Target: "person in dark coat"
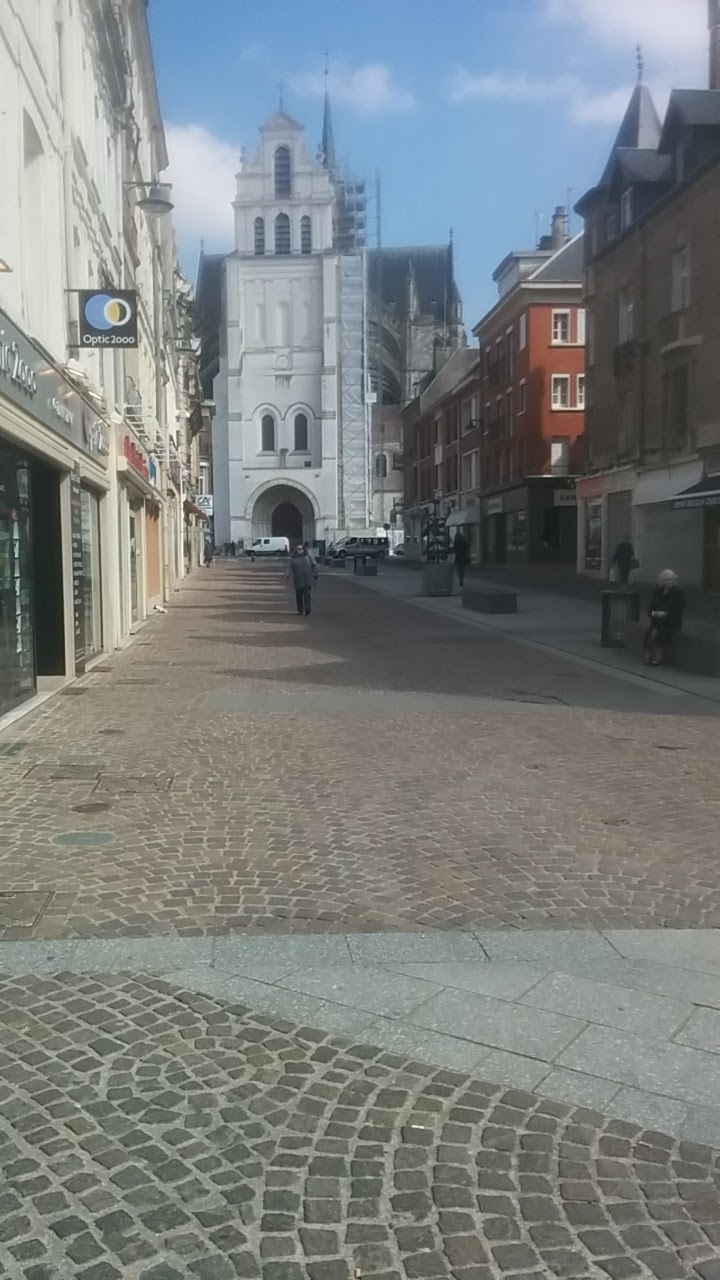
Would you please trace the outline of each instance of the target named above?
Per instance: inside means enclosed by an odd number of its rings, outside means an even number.
[[[318,571],[314,562],[310,557],[302,544],[298,544],[290,559],[285,574],[286,579],[291,579],[295,589],[297,609],[298,614],[308,616],[311,612],[311,596],[312,588],[318,577]]]
[[[653,591],[648,610],[649,626],[645,636],[644,659],[647,665],[659,665],[664,661],[665,651],[671,643],[674,636],[681,631],[682,627],[685,603],[685,597],[678,584],[678,578],[674,571],[667,569],[660,572],[657,588]]]
[[[628,535],[625,535],[617,545],[611,563],[617,574],[617,581],[622,585],[626,585],[628,581],[631,570],[637,567],[633,545]]]
[[[464,535],[458,531],[455,536],[453,544],[454,561],[460,587],[463,587],[466,568],[470,565],[471,561],[470,544]]]

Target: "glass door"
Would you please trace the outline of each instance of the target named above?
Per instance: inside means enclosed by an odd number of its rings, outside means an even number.
[[[36,685],[34,642],[34,629],[29,477],[27,465],[13,449],[0,445],[0,714],[13,708],[16,704],[33,695]]]

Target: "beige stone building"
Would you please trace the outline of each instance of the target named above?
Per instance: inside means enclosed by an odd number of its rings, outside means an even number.
[[[674,90],[663,122],[659,118],[646,85],[638,82],[600,183],[582,198],[577,208],[585,220],[585,285],[587,314],[587,473],[578,486],[579,539],[578,568],[581,572],[607,572],[616,543],[627,533],[632,537],[641,566],[639,576],[646,581],[664,567],[674,567],[686,584],[720,590],[720,218],[720,40],[720,5],[714,0],[710,4],[712,43],[710,90]]]

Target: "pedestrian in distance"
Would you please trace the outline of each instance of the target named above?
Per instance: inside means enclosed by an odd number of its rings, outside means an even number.
[[[318,572],[317,567],[302,544],[298,544],[291,556],[285,571],[285,578],[292,581],[296,596],[297,613],[301,616],[310,616],[312,603],[312,587],[318,579]]]
[[[661,665],[665,659],[665,652],[671,644],[673,637],[681,631],[685,605],[684,593],[679,586],[677,574],[669,568],[661,572],[658,579],[658,585],[653,592],[648,609],[649,626],[645,634],[644,649],[644,660],[647,665]]]
[[[462,589],[464,582],[466,569],[470,565],[471,561],[470,545],[467,539],[462,533],[458,531],[455,536],[453,544],[454,562],[460,588]]]
[[[205,544],[204,555],[204,560],[205,566],[209,568],[212,565],[214,556],[214,548],[212,542],[208,542]]]
[[[631,571],[640,567],[635,555],[633,545],[628,534],[624,536],[617,545],[612,558],[611,567],[614,571],[615,579],[620,585],[627,585]]]

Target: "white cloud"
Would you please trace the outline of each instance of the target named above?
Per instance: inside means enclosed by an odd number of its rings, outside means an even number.
[[[360,114],[371,115],[402,113],[412,110],[415,105],[414,95],[409,91],[401,88],[394,80],[390,68],[384,63],[368,63],[354,68],[344,64],[336,64],[329,76],[329,88],[334,100],[347,104]],[[308,96],[323,96],[325,89],[325,78],[323,74],[309,73],[292,78],[292,86],[298,93]]]
[[[672,87],[701,87],[705,82],[707,54],[706,0],[542,0],[541,18],[548,24],[563,25],[580,37],[576,54],[565,58],[565,66],[581,67],[587,53],[598,47],[623,56],[628,73],[626,82],[613,88],[593,87],[579,71],[538,77],[521,72],[498,70],[476,75],[462,68],[451,81],[450,94],[456,103],[474,98],[523,103],[564,102],[570,119],[579,124],[617,125],[625,110],[634,80],[635,45],[640,43],[649,85],[661,114]]]
[[[173,184],[174,215],[178,241],[185,244],[204,238],[209,249],[230,247],[232,243],[233,219],[231,204],[235,193],[234,177],[240,166],[239,148],[219,138],[200,124],[177,125],[166,123],[166,135],[170,163],[167,177]]]

